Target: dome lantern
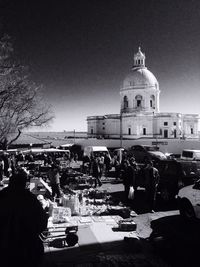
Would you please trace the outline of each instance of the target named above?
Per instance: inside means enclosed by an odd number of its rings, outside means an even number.
[[[145,68],[145,55],[146,54],[142,53],[140,46],[138,49],[138,52],[134,54],[134,64],[133,68],[143,68],[141,67]]]

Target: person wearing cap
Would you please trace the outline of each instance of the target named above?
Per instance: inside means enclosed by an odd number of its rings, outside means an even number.
[[[1,265],[5,267],[17,266],[24,267],[26,266],[31,267],[39,266],[43,256],[44,252],[43,244],[38,235],[47,228],[47,222],[48,218],[39,201],[26,187],[27,177],[27,173],[22,169],[18,169],[15,174],[10,177],[8,186],[0,191],[0,237]]]

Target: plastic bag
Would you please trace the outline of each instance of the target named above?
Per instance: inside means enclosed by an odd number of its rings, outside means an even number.
[[[128,197],[128,199],[134,199],[134,190],[133,186],[130,186]]]

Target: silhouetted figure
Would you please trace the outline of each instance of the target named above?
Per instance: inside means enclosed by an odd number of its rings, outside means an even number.
[[[97,183],[100,187],[102,184],[102,183],[100,179],[100,175],[101,173],[99,164],[98,159],[99,158],[93,158],[91,162],[92,168],[92,175],[95,179],[95,188],[97,187]]]
[[[135,190],[136,178],[136,174],[137,172],[136,167],[132,161],[124,161],[123,179],[124,188],[125,190],[125,202],[126,200],[127,204],[130,204],[131,201],[128,198],[129,192],[131,185]]]
[[[149,162],[147,162],[145,168],[144,167],[145,182],[145,186],[146,202],[149,207],[149,211],[153,211],[155,210],[156,202],[157,189],[159,181],[159,173],[157,169],[153,166],[153,162],[151,161]]]
[[[84,174],[88,174],[89,176],[90,172],[90,160],[89,156],[86,155],[83,157],[82,170]]]
[[[16,266],[25,267],[36,267],[42,260],[44,249],[43,244],[38,235],[47,228],[47,217],[40,203],[35,196],[30,191],[26,189],[27,173],[22,170],[18,170],[10,179],[9,185],[0,192],[0,254],[1,266],[6,267]]]
[[[10,156],[6,153],[4,153],[2,157],[4,161],[4,175],[7,177],[11,176],[10,175],[9,170],[11,167],[11,163]]]
[[[113,158],[113,165],[115,169],[115,176],[117,179],[120,178],[121,165],[118,159],[118,158],[116,154]]]
[[[108,154],[105,154],[104,158],[105,170],[105,176],[107,179],[110,170],[111,168],[111,159]]]

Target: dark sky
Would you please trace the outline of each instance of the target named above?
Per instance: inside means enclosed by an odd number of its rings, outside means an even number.
[[[48,130],[87,130],[86,117],[90,115],[101,115],[113,113],[119,113],[119,90],[124,78],[131,68],[133,61],[133,55],[137,50],[139,45],[146,56],[146,64],[148,68],[156,77],[160,85],[160,111],[167,112],[200,113],[199,99],[200,95],[200,0],[111,0],[84,0],[80,1],[70,0],[23,0],[7,1],[0,0],[1,5],[0,14],[2,26],[1,33],[6,32],[12,37],[16,54],[19,60],[30,68],[33,80],[44,85],[46,100],[51,104],[56,116],[55,120]]]

